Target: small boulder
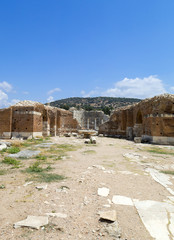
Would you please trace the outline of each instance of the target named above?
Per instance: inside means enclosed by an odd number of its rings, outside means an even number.
[[[91,143],[90,139],[85,139],[84,143],[86,144],[90,144]]]
[[[134,142],[137,143],[141,143],[142,138],[140,137],[134,137]]]
[[[117,217],[116,212],[115,210],[111,210],[111,211],[100,212],[100,218],[101,220],[105,220],[112,221],[112,222],[116,221]]]
[[[92,136],[91,136],[90,140],[92,144],[96,144],[96,138]]]

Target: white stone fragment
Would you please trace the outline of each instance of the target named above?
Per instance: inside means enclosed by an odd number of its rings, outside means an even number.
[[[91,167],[99,169],[104,171],[105,169],[103,166],[99,165],[94,165]]]
[[[107,197],[109,194],[110,190],[108,188],[104,187],[102,188],[98,188],[98,195],[100,196]]]
[[[40,227],[48,224],[48,217],[46,216],[32,216],[30,215],[27,217],[28,218],[22,221],[20,221],[14,224],[14,228],[24,227],[28,227],[36,229],[39,229]]]
[[[23,186],[25,187],[33,183],[33,181],[29,181],[31,182],[26,182]]]
[[[118,195],[114,195],[112,199],[112,202],[115,204],[122,205],[133,206],[134,205],[132,199],[128,197]]]

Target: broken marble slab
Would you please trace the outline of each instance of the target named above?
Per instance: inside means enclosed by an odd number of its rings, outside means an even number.
[[[7,148],[7,145],[5,143],[1,142],[0,143],[0,151],[2,151],[2,150]]]
[[[167,175],[159,172],[158,170],[150,168],[146,168],[146,172],[150,173],[150,174],[153,179],[164,187],[165,187],[168,192],[173,195],[174,195],[174,191],[170,188],[169,189],[168,185],[174,185],[168,180],[170,180],[170,176]]]
[[[29,215],[27,218],[27,219],[20,221],[14,224],[14,228],[25,227],[33,228],[35,229],[39,229],[40,227],[48,224],[48,216],[33,216]]]
[[[59,213],[47,213],[44,215],[51,217],[65,218],[67,218],[67,214]]]
[[[167,203],[148,200],[147,200],[145,201],[134,201],[134,204],[143,223],[150,234],[154,239],[159,240],[173,240],[174,238],[174,205]]]
[[[104,187],[100,188],[98,188],[98,195],[100,196],[107,197],[109,194],[110,190],[108,188]]]
[[[118,195],[114,195],[112,199],[112,202],[115,204],[122,205],[133,206],[134,205],[132,199],[128,197]]]
[[[40,155],[40,151],[26,150],[22,150],[24,151],[21,151],[17,153],[8,155],[9,157],[16,158],[30,158],[38,155],[39,153]]]
[[[115,210],[110,210],[112,211],[106,211],[100,212],[100,218],[101,220],[105,220],[112,221],[112,222],[116,221],[117,217],[116,212]]]
[[[49,148],[53,145],[55,145],[55,143],[40,143],[42,144],[35,145],[35,147],[48,148]]]
[[[100,170],[105,170],[105,168],[103,166],[99,165],[94,165],[91,167],[96,168]]]

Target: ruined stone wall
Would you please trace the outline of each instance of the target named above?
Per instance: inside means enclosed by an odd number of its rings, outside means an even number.
[[[76,131],[82,128],[80,126],[76,119],[73,118],[73,114],[72,112],[60,110],[59,116],[60,120],[60,127],[58,131],[59,136],[61,134],[63,134],[69,132],[78,132]]]
[[[109,116],[105,115],[102,111],[91,111],[79,110],[74,110],[73,113],[73,118],[76,118],[78,122],[82,128],[83,129],[89,129],[98,130],[100,125],[109,120]]]
[[[102,133],[106,135],[116,135],[114,136],[120,135],[129,139],[133,139],[135,137],[141,137],[143,141],[166,144],[174,144],[174,95],[166,95],[161,95],[150,99],[146,99],[137,104],[127,107],[119,109],[112,114],[109,121],[101,126],[98,133]]]
[[[6,108],[8,109],[1,109],[0,112],[0,138],[11,138],[11,134],[12,118],[12,109],[10,108]]]

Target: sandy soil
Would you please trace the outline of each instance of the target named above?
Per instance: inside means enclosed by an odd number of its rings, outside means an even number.
[[[60,240],[73,239],[71,240],[86,239],[92,240],[95,239],[118,239],[109,234],[106,229],[109,223],[103,221],[99,221],[99,211],[117,210],[117,220],[122,233],[121,240],[151,240],[152,238],[142,222],[135,207],[122,205],[118,205],[111,203],[113,195],[127,196],[133,199],[145,200],[164,201],[170,194],[164,187],[152,179],[145,169],[149,166],[155,169],[171,169],[173,166],[173,155],[149,153],[147,150],[153,146],[138,144],[125,140],[100,137],[97,137],[97,145],[85,145],[83,139],[59,137],[55,137],[50,140],[57,144],[71,144],[78,147],[75,151],[66,152],[66,157],[61,160],[54,161],[52,157],[43,164],[50,164],[54,168],[51,172],[65,176],[67,178],[62,181],[47,183],[34,182],[24,187],[27,179],[30,175],[21,171],[33,163],[36,159],[27,159],[21,160],[23,166],[18,169],[12,169],[4,164],[0,164],[0,168],[8,170],[7,174],[0,176],[0,185],[4,185],[5,189],[0,189],[0,200],[1,204],[0,213],[0,239],[5,240],[9,239],[13,240],[23,239],[30,240],[47,240],[51,239]],[[62,213],[67,214],[67,218],[49,217],[49,225],[38,230],[27,228],[13,228],[14,223],[25,219],[29,215],[42,216],[46,213]],[[97,190],[102,187],[106,187],[110,189],[109,197],[102,197],[97,194]],[[139,159],[131,160],[123,155],[127,153],[139,154]],[[48,184],[47,189],[40,190],[36,189],[36,186]],[[95,165],[103,166],[105,170],[100,169],[100,167],[92,167]],[[44,154],[48,154],[47,149],[41,149]],[[174,183],[174,180],[171,176],[171,182]],[[174,187],[170,186],[173,191]],[[61,191],[62,187],[65,190]]]

